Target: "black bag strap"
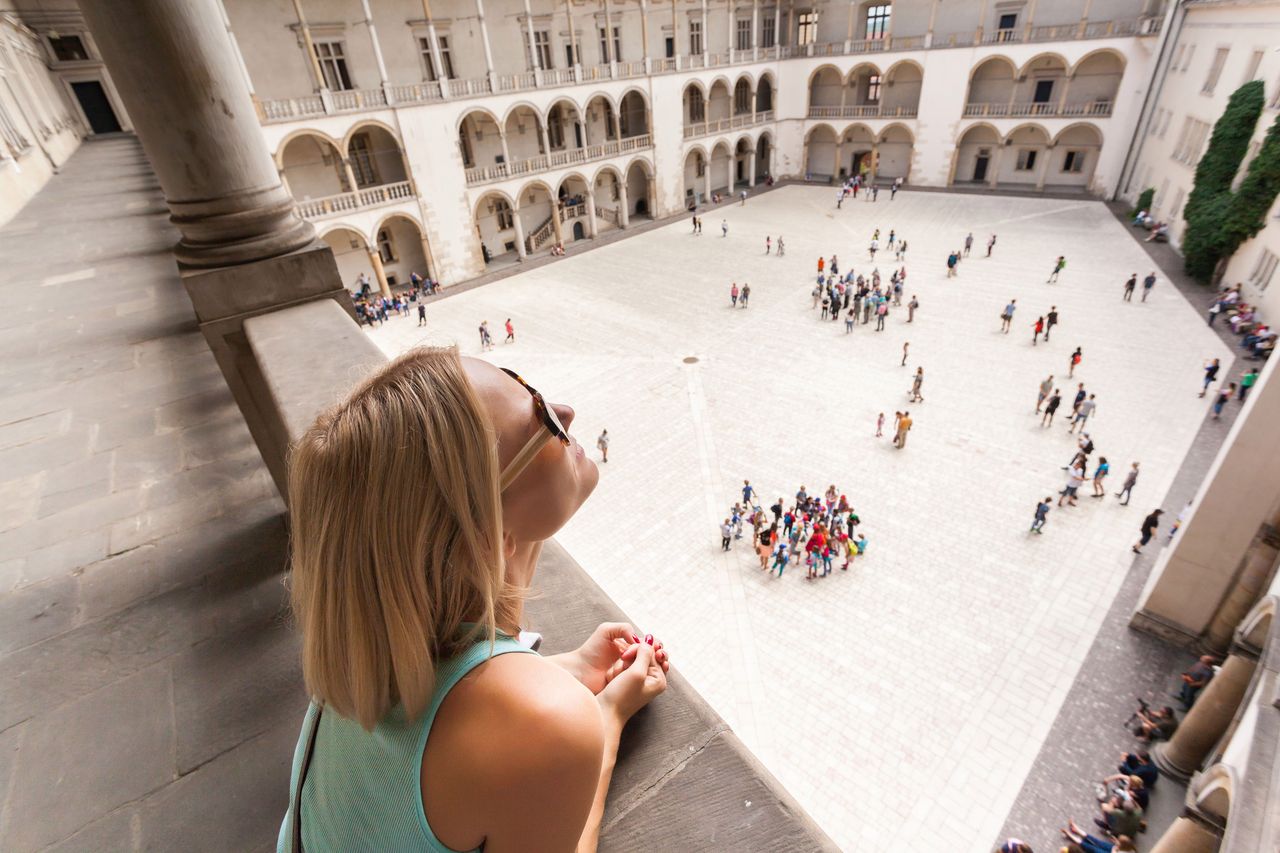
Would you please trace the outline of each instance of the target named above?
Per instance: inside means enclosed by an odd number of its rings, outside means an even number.
[[[313,719],[306,750],[300,769],[297,786],[293,796],[292,821],[292,853],[303,853],[302,832],[300,812],[302,800],[302,792],[315,747],[320,719],[323,709],[323,705],[318,705],[316,714]]]

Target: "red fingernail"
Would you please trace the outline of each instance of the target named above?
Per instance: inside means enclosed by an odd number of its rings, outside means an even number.
[[[649,634],[645,634],[645,642],[652,646],[654,642],[653,635]]]
[[[637,644],[641,642],[640,637],[635,635],[631,635],[633,640]]]

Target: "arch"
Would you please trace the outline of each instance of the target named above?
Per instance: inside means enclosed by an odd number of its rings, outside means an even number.
[[[807,80],[806,85],[806,89],[812,89],[815,81],[822,72],[829,71],[836,75],[839,80],[843,81],[846,79],[846,75],[842,73],[838,67],[833,64],[828,63],[819,66],[812,71]]]
[[[1258,601],[1242,621],[1237,632],[1238,637],[1248,644],[1258,649],[1264,649],[1276,613],[1280,606],[1280,595],[1270,594]]]
[[[380,121],[364,121],[352,128],[345,139],[345,149],[350,174],[354,176],[357,186],[363,188],[404,182],[409,180],[410,170],[406,154],[400,139]]]
[[[520,210],[527,204],[526,197],[528,192],[539,189],[546,193],[549,198],[555,198],[556,194],[544,179],[532,179],[521,186],[515,197],[515,210]]]
[[[776,91],[776,84],[772,72],[766,71],[760,75],[755,87],[755,105],[757,113],[774,110],[774,95]]]
[[[623,90],[618,96],[617,101],[620,108],[626,97],[633,93],[639,96],[647,112],[651,108],[649,100],[645,90],[637,86],[633,85]]]
[[[756,176],[758,181],[771,176],[773,137],[772,131],[762,130],[756,137],[755,147],[756,151]]]
[[[847,84],[845,76],[833,65],[824,65],[818,69],[810,76],[808,85],[806,89],[809,108],[818,107],[837,107],[841,102],[844,88]]]
[[[594,144],[604,140],[616,138],[614,131],[618,121],[618,109],[613,99],[603,92],[598,92],[585,99],[582,118],[587,134],[586,144]]]
[[[1060,143],[1069,144],[1091,145],[1101,147],[1104,141],[1102,132],[1096,125],[1086,122],[1075,122],[1060,130],[1053,138],[1052,145],[1056,148]],[[1092,135],[1093,139],[1064,139],[1068,136],[1074,134],[1078,136],[1077,131],[1082,131]]]
[[[1003,136],[997,128],[986,122],[976,122],[962,130],[954,145],[949,184],[964,183],[985,184],[992,187],[996,185],[1002,166],[1003,154]]]
[[[891,82],[900,68],[907,67],[914,67],[921,78],[923,78],[924,72],[924,68],[922,64],[915,60],[911,59],[900,59],[892,64],[884,71],[883,78],[886,82]]]
[[[395,129],[383,121],[375,119],[363,119],[348,129],[342,140],[342,150],[345,156],[350,156],[350,142],[356,134],[371,127],[376,127],[386,132],[395,142],[400,151],[404,150],[403,143]]]
[[[899,122],[893,122],[882,128],[877,136],[877,140],[881,142],[889,141],[890,133],[899,131],[907,137],[907,141],[914,145],[914,135],[909,127]]]
[[[736,151],[739,145],[745,141],[748,145],[749,148],[754,148],[755,145],[756,135],[751,133],[744,133],[735,140],[733,148]]]
[[[597,185],[603,174],[608,173],[612,173],[615,179],[621,181],[624,173],[613,165],[605,164],[596,169],[591,178],[592,185]]]
[[[472,221],[480,251],[487,265],[493,258],[507,254],[522,254],[524,248],[517,245],[516,224],[519,214],[515,200],[502,190],[492,189],[481,194],[477,200],[472,215]]]
[[[340,278],[348,289],[354,292],[359,292],[363,290],[361,275],[368,286],[371,293],[378,293],[380,286],[368,250],[376,244],[369,241],[366,235],[359,230],[348,225],[337,224],[321,233],[320,238],[331,250]]]
[[[712,79],[707,87],[708,93],[718,85],[722,85],[727,92],[732,92],[733,85],[728,76],[724,74],[718,74]]]
[[[734,81],[734,86],[745,79],[753,92],[756,85],[755,76],[748,71],[742,70]]]
[[[638,136],[651,132],[651,111],[642,91],[638,89],[632,88],[623,93],[618,102],[618,114],[621,132],[624,138]]]
[[[757,87],[762,83],[767,82],[775,89],[777,88],[775,73],[771,70],[762,71],[756,82]]]
[[[497,189],[490,189],[480,195],[476,202],[472,212],[474,218],[479,215],[481,207],[490,196],[497,196],[507,203],[512,210],[516,210],[516,204],[514,199],[504,191]]]
[[[1046,51],[1037,54],[1025,62],[1017,71],[1017,77],[1019,81],[1026,79],[1027,75],[1040,60],[1051,60],[1060,66],[1065,76],[1070,76],[1069,71],[1071,65],[1062,54],[1052,51]],[[1041,65],[1041,69],[1053,68],[1051,64]]]
[[[1098,48],[1088,52],[1078,59],[1074,65],[1070,66],[1068,76],[1074,77],[1077,71],[1085,64],[1091,60],[1104,56],[1113,58],[1119,62],[1121,72],[1127,69],[1127,60],[1125,56],[1114,48]]]
[[[1037,123],[1031,122],[1018,125],[1008,132],[1004,137],[1004,141],[1007,143],[1017,144],[1019,140],[1015,140],[1015,136],[1019,135],[1021,132],[1026,131],[1032,134],[1037,134],[1042,138],[1043,144],[1050,145],[1053,138],[1046,128]],[[1024,141],[1031,141],[1026,139],[1027,134],[1024,134]]]
[[[856,136],[864,136],[866,142],[870,143],[876,139],[876,135],[870,126],[862,122],[853,122],[844,127],[838,138],[845,141],[852,133]],[[863,141],[860,139],[852,139],[848,141]]]
[[[566,184],[573,179],[579,181],[585,186],[592,185],[586,176],[580,172],[576,171],[571,171],[561,176],[555,191],[555,197],[560,198],[563,192],[566,188]]]
[[[343,150],[342,142],[319,130],[307,128],[299,128],[290,132],[281,140],[273,154],[273,158],[278,169],[283,169],[283,158],[286,147],[292,142],[304,136],[313,136],[331,145],[338,154]]]
[[[637,155],[628,161],[622,172],[628,175],[633,167],[638,164],[642,167],[646,177],[653,177],[653,168],[647,159],[642,155]]]
[[[723,138],[721,138],[713,144],[710,153],[713,160],[719,150],[723,149],[726,155],[729,156],[733,150],[728,140]]]
[[[293,135],[280,151],[278,167],[291,194],[300,201],[330,197],[354,190],[345,167],[345,160],[339,148],[326,135],[314,133],[302,133]]]
[[[652,217],[654,212],[653,207],[653,201],[650,196],[652,170],[648,162],[641,155],[631,159],[623,171],[630,209],[628,215],[642,215]]]
[[[527,108],[533,112],[540,124],[545,125],[545,117],[540,108],[530,100],[520,100],[510,105],[503,115],[499,127],[505,130],[510,120],[517,111],[522,108]]]
[[[1018,67],[1009,57],[999,54],[995,54],[985,58],[970,69],[968,80],[971,86],[978,73],[978,72],[989,66],[994,66],[1002,64],[1009,70],[1009,79],[1016,79],[1019,75],[1019,71]]]
[[[582,107],[572,98],[566,95],[560,94],[548,104],[545,115],[549,116],[556,107],[563,105],[567,105],[576,113],[580,116],[583,111]]]
[[[486,108],[477,106],[467,110],[457,119],[455,133],[459,133],[463,130],[466,120],[470,118],[474,119],[478,116],[486,119],[498,128],[502,128],[504,125],[494,113]]]
[[[358,238],[363,248],[371,245],[366,235],[358,229],[352,226],[340,223],[334,223],[325,228],[318,233],[319,239],[328,241],[331,236],[336,235],[336,232],[346,232]]]
[[[702,81],[695,78],[687,81],[682,90],[682,99],[687,97],[690,88],[697,89],[700,94],[706,99],[709,88]]]
[[[978,121],[968,126],[962,131],[957,144],[962,144],[969,140],[968,138],[973,131],[983,130],[988,131],[992,137],[991,143],[998,144],[1002,144],[1004,139],[1003,134],[993,125],[988,122],[982,121]]]
[[[819,131],[825,131],[830,135],[832,142],[837,136],[836,131],[831,125],[824,122],[816,125],[809,129],[805,136],[805,144],[814,139],[819,135]]]
[[[384,227],[390,220],[398,218],[406,220],[414,226],[421,235],[425,235],[425,230],[420,221],[408,213],[400,211],[396,211],[384,215],[374,226],[370,233],[376,236],[377,232]]]
[[[616,110],[617,104],[613,97],[603,90],[596,90],[583,100],[584,109],[589,109],[593,101],[598,98],[603,99],[608,103],[610,107]]]
[[[1194,786],[1195,807],[1229,824],[1230,811],[1238,781],[1235,769],[1222,763],[1218,763],[1207,769]]]
[[[383,217],[371,231],[372,241],[369,245],[376,246],[382,260],[385,274],[391,283],[402,284],[410,282],[414,273],[432,278],[432,267],[428,255],[425,232],[420,222],[407,213],[395,212]]]
[[[750,80],[743,75],[734,84],[732,94],[732,111],[735,116],[752,113],[754,106],[754,91]]]
[[[682,183],[684,190],[684,199],[686,208],[691,208],[706,200],[706,192],[710,182],[708,172],[710,165],[710,160],[704,148],[699,145],[690,148],[686,153],[682,163]]]
[[[1126,67],[1126,58],[1113,49],[1098,49],[1086,54],[1067,73],[1071,81],[1070,92],[1074,106],[1083,105],[1089,111],[1084,114],[1099,114],[1105,103],[1108,114],[1111,105],[1116,100]]]
[[[846,85],[852,82],[860,72],[869,72],[874,75],[884,78],[881,69],[875,63],[868,61],[862,61],[855,64],[842,79]]]

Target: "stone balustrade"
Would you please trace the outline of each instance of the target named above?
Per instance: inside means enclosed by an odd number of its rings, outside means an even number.
[[[343,213],[393,203],[414,197],[413,183],[408,180],[394,183],[379,185],[317,199],[302,200],[297,202],[299,212],[305,219],[316,219],[338,213]]]
[[[879,105],[849,105],[845,106],[811,106],[808,111],[808,118],[915,118],[918,113],[918,107],[912,106],[887,107]]]
[[[652,135],[647,133],[616,140],[611,140],[575,149],[561,150],[490,166],[470,167],[465,170],[466,183],[469,187],[545,171],[550,169],[592,162],[630,152],[652,147]]]
[[[965,118],[993,117],[1109,117],[1112,113],[1113,105],[1111,101],[1100,100],[1068,104],[1061,104],[1054,102],[975,103],[967,104],[963,112]]]
[[[737,129],[756,126],[774,121],[775,114],[773,110],[769,110],[750,114],[739,115],[716,120],[702,122],[684,126],[684,139],[689,139]]]

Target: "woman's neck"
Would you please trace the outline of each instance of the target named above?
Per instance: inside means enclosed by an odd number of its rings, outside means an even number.
[[[517,544],[512,555],[506,559],[506,583],[522,590],[532,587],[533,577],[542,548],[542,543],[538,541]],[[499,624],[495,627],[515,637],[520,630],[523,619],[523,597],[519,597],[515,606],[514,625]]]

